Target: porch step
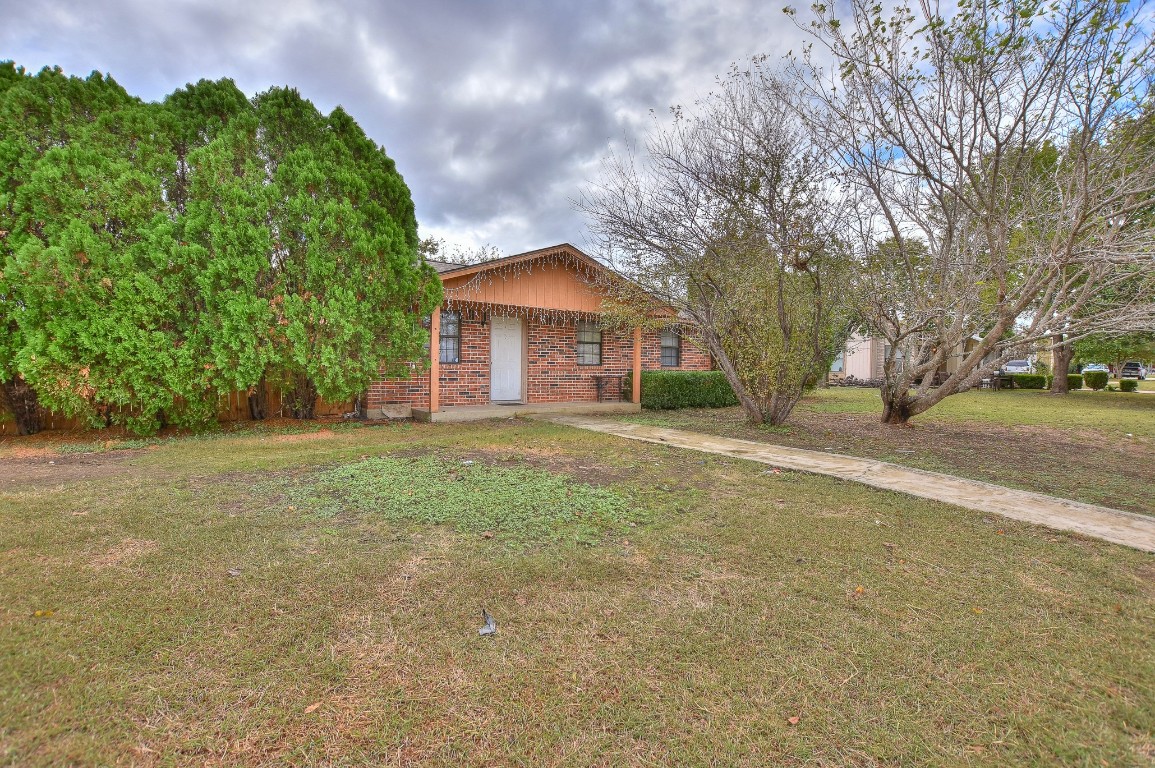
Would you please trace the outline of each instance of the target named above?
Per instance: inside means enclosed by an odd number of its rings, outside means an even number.
[[[640,412],[640,405],[632,402],[564,402],[562,403],[532,403],[490,404],[475,406],[448,406],[431,413],[428,409],[412,408],[412,415],[415,420],[438,423],[448,423],[523,416],[558,414],[571,415],[619,414]]]

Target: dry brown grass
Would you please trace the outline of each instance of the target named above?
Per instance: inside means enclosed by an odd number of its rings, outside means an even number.
[[[1155,729],[1155,653],[1149,632],[1155,601],[1151,558],[1119,547],[822,478],[790,473],[764,474],[761,467],[538,424],[502,423],[488,425],[385,427],[285,443],[254,435],[170,444],[109,463],[109,474],[0,492],[0,730],[0,764],[160,766],[381,765],[734,765],[1144,765]],[[361,515],[312,516],[261,490],[262,480],[306,484],[313,473],[369,456],[426,453],[601,476],[640,507],[642,524],[607,534],[596,546],[556,545],[511,549],[494,539]],[[482,605],[498,618],[497,636],[479,638]]]

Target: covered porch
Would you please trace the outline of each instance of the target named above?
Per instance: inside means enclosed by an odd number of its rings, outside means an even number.
[[[525,416],[546,415],[589,415],[635,413],[641,410],[640,403],[624,401],[618,402],[582,402],[512,403],[495,403],[476,405],[443,406],[436,410],[413,407],[412,416],[415,420],[439,423],[450,423]]]

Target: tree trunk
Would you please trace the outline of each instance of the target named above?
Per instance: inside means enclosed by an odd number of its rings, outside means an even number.
[[[905,425],[913,414],[911,407],[912,402],[908,394],[902,389],[889,393],[885,389],[882,391],[883,407],[882,423],[897,425]]]
[[[749,423],[757,425],[765,422],[765,417],[757,403],[746,391],[744,387],[739,383],[730,382],[737,396]]]
[[[1053,359],[1052,374],[1053,378],[1050,393],[1055,394],[1069,394],[1069,389],[1067,379],[1067,374],[1073,355],[1073,348],[1070,342],[1063,343],[1063,337],[1059,335],[1053,338]]]
[[[316,386],[306,374],[295,374],[293,380],[293,387],[287,394],[287,402],[289,406],[292,418],[299,419],[314,419],[317,396]]]
[[[266,419],[268,415],[268,389],[265,377],[263,375],[258,383],[253,389],[248,396],[248,404],[251,418],[258,421]]]
[[[750,424],[762,424],[765,420],[765,416],[756,400],[748,393],[729,358],[716,336],[703,338],[712,356],[730,384]]]
[[[789,392],[778,391],[773,394],[769,407],[766,409],[765,418],[772,426],[780,426],[787,422],[795,407],[805,391]]]
[[[38,433],[42,428],[38,398],[36,392],[20,376],[16,376],[11,380],[0,385],[0,391],[7,406],[13,414],[18,435],[29,435]]]

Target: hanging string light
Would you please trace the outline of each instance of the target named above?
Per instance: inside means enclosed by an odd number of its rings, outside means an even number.
[[[535,268],[542,270],[546,267],[573,269],[583,284],[592,287],[596,285],[595,268],[585,259],[564,247],[540,253],[529,259],[516,259],[483,267],[467,281],[445,290],[445,305],[448,310],[462,312],[464,318],[485,320],[490,315],[518,317],[543,324],[554,324],[599,319],[600,313],[596,311],[507,304],[489,300],[478,300],[486,287],[494,286],[497,282],[516,279],[533,274]],[[453,278],[449,273],[445,278]]]

